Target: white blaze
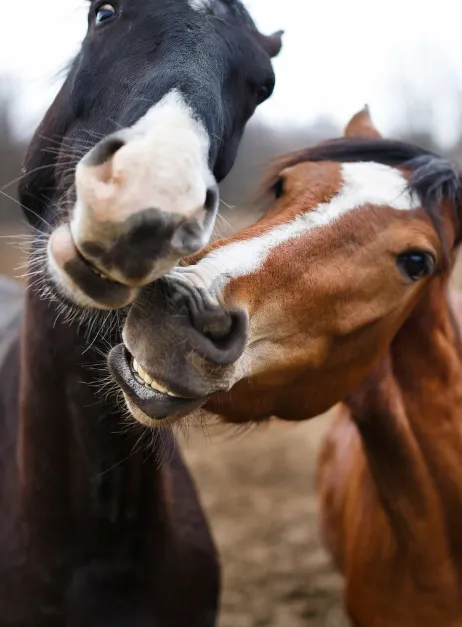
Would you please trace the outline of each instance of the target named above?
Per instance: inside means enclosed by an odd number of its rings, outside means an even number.
[[[188,218],[194,217],[202,222],[207,189],[215,185],[215,180],[208,163],[210,141],[202,122],[198,120],[178,90],[174,89],[169,92],[130,128],[123,129],[116,134],[126,143],[112,156],[109,166],[109,174],[105,174],[104,167],[94,167],[83,159],[77,167],[76,176],[77,198],[70,227],[76,241],[90,240],[96,222],[123,223],[130,215],[148,208],[157,208],[167,213],[175,213]]]
[[[359,209],[365,205],[385,206],[402,211],[409,211],[418,207],[420,203],[417,198],[410,194],[407,180],[399,170],[382,164],[362,162],[358,163],[346,163],[341,165],[342,185],[339,191],[329,202],[323,203],[290,221],[271,228],[263,234],[253,238],[230,243],[213,251],[194,266],[174,269],[175,277],[183,276],[185,280],[213,292],[222,288],[229,279],[250,274],[258,270],[263,264],[272,250],[288,241],[320,228],[327,227],[346,214]]]
[[[212,4],[212,0],[188,0],[188,3],[191,8],[199,12],[207,10]]]

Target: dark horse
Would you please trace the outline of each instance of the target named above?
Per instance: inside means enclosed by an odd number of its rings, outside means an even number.
[[[115,308],[130,302],[139,286],[165,270],[176,258],[205,244],[217,211],[216,183],[230,170],[244,126],[259,102],[269,96],[275,82],[269,58],[280,49],[279,35],[268,39],[259,33],[244,8],[235,0],[118,0],[114,3],[91,2],[88,34],[64,84],[31,143],[20,188],[21,203],[37,232],[32,251],[30,286],[25,296],[10,283],[0,285],[0,626],[4,627],[211,627],[215,622],[220,587],[216,552],[193,485],[178,451],[168,453],[165,429],[149,449],[143,445],[144,432],[124,423],[126,412],[115,400],[98,394],[99,364],[106,345],[119,341],[119,312],[97,313],[96,308]],[[73,305],[90,306],[90,316],[68,324],[59,317],[59,308]],[[41,299],[41,290],[52,294],[56,300]]]
[[[47,248],[47,267],[60,294],[81,306],[108,309],[123,307],[135,299],[138,288],[166,274],[180,259],[201,249],[209,241],[218,206],[217,183],[227,174],[233,164],[244,127],[257,106],[271,95],[275,81],[270,59],[281,50],[281,33],[266,37],[259,33],[239,0],[119,0],[111,4],[91,2],[88,33],[64,85],[37,132],[30,149],[21,186],[21,199],[34,223],[40,228],[51,221],[52,229]]]

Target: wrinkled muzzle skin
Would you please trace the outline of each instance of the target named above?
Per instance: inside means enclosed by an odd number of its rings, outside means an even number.
[[[129,407],[140,422],[149,425],[166,417],[170,419],[183,416],[204,405],[210,394],[229,390],[240,375],[235,366],[245,349],[248,336],[248,315],[245,309],[229,309],[187,283],[179,283],[174,276],[170,276],[143,290],[131,308],[124,327],[123,342],[112,350],[109,356],[109,368],[122,389]]]
[[[210,240],[219,204],[218,184],[231,169],[246,124],[258,105],[271,95],[275,82],[271,59],[281,48],[281,32],[267,38],[259,33],[239,0],[199,3],[182,0],[137,1],[123,0],[114,5],[104,4],[105,20],[100,22],[100,5],[91,3],[88,34],[62,88],[35,135],[28,152],[20,189],[21,201],[32,224],[48,234],[45,268],[52,287],[58,297],[83,308],[112,309],[124,308],[133,302],[142,287],[165,275],[184,257],[199,252]]]

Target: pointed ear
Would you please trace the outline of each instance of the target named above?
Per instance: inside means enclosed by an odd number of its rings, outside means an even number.
[[[282,47],[282,37],[284,33],[282,29],[268,36],[258,33],[258,39],[260,43],[263,48],[271,58],[276,57],[279,53]]]
[[[354,115],[346,127],[344,132],[344,136],[350,138],[381,138],[382,136],[375,127],[371,119],[368,106],[366,105],[363,109]]]

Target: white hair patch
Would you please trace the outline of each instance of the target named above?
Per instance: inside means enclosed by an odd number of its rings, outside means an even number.
[[[273,227],[258,237],[233,242],[213,251],[194,266],[174,269],[177,277],[181,276],[198,286],[209,290],[221,289],[229,279],[253,273],[264,263],[270,252],[283,243],[312,231],[332,224],[341,217],[366,205],[387,206],[400,211],[409,211],[419,206],[419,200],[409,192],[407,180],[399,170],[382,164],[362,162],[358,163],[346,163],[341,165],[342,184],[338,193],[328,202],[324,203],[286,223]]]
[[[200,12],[205,11],[211,7],[212,3],[213,0],[188,0],[188,3],[190,7],[196,11]]]

